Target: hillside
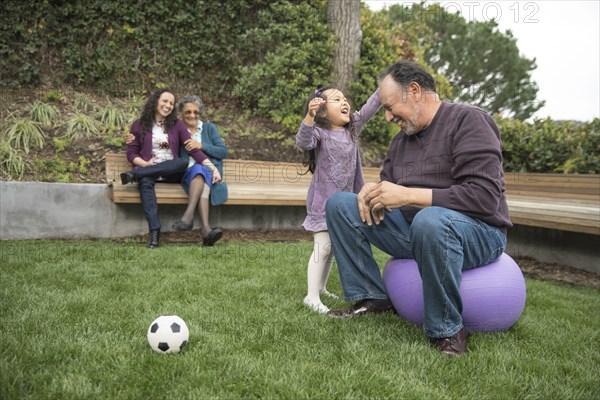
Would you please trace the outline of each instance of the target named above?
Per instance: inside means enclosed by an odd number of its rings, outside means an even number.
[[[104,154],[108,151],[125,151],[123,136],[137,117],[145,99],[133,96],[126,98],[108,98],[88,93],[75,92],[70,90],[44,92],[22,91],[3,93],[10,106],[2,113],[1,127],[6,139],[10,128],[18,121],[32,120],[32,109],[38,101],[50,106],[58,112],[50,124],[38,124],[43,132],[43,146],[39,148],[31,144],[28,154],[24,149],[27,134],[10,144],[22,158],[25,165],[25,172],[20,179],[9,176],[4,164],[1,179],[8,180],[88,183],[104,183]],[[270,120],[237,113],[238,107],[234,104],[224,104],[214,106],[207,102],[207,112],[203,119],[214,122],[230,151],[230,159],[269,161],[303,162],[305,154],[295,146],[295,132],[287,132]],[[380,165],[385,149],[364,145],[365,165],[373,166]],[[74,121],[80,122],[79,126],[74,127]]]

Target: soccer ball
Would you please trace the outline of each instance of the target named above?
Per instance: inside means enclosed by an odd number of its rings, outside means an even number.
[[[175,315],[169,316],[160,316],[153,321],[148,329],[147,338],[151,348],[155,351],[162,354],[171,353],[176,353],[180,351],[187,345],[189,337],[189,331],[185,322],[179,317]]]

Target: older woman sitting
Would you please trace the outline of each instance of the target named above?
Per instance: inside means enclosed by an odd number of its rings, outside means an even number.
[[[182,182],[183,186],[189,197],[187,208],[180,220],[173,224],[172,228],[178,230],[191,230],[193,226],[194,212],[197,207],[199,213],[202,229],[203,245],[211,246],[222,237],[223,231],[219,228],[211,229],[209,222],[209,199],[211,195],[212,181],[212,172],[210,168],[197,162],[194,158],[190,157],[188,167]],[[217,168],[219,175],[222,175],[223,159],[227,157],[228,151],[214,124],[200,120],[204,110],[204,104],[198,96],[184,96],[178,104],[179,115],[192,137],[184,143],[185,150],[191,153],[200,150],[207,155],[212,164]]]

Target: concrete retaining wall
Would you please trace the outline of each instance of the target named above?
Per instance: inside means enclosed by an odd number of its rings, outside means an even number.
[[[103,184],[79,184],[0,182],[0,239],[75,239],[124,237],[147,233],[147,226],[140,204],[115,204],[110,200],[108,187]],[[527,256],[546,262],[558,263],[600,273],[600,236],[575,233],[523,226],[515,226],[509,233],[507,253],[512,256]],[[211,225],[233,230],[299,230],[305,216],[305,208],[297,206],[221,206],[212,208],[210,218]],[[171,231],[170,224],[179,219],[186,206],[181,205],[159,205],[159,215],[164,231]],[[196,227],[200,224],[197,216]]]
[[[125,237],[147,233],[148,229],[140,204],[115,204],[110,199],[109,188],[103,184],[80,184],[0,182],[0,239],[72,239]],[[263,206],[221,206],[211,208],[210,219],[211,225],[233,230],[283,230],[300,229],[305,215],[305,207]],[[163,231],[171,231],[171,224],[179,219],[185,210],[185,205],[159,205],[159,215]],[[200,226],[200,219],[196,216],[195,226]]]
[[[515,225],[509,232],[506,253],[512,256],[530,257],[543,262],[556,263],[590,271],[600,273],[600,236],[587,234],[540,228],[521,225]]]

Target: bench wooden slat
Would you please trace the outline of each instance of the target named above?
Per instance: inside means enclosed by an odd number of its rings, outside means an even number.
[[[582,175],[505,173],[506,187],[506,194],[511,220],[516,224],[600,235],[600,175]],[[225,205],[304,206],[308,189],[312,176],[302,164],[240,160],[224,160],[224,180],[229,186],[229,198]],[[111,188],[111,195],[114,203],[140,203],[137,185],[120,185],[120,173],[130,171],[131,167],[123,153],[106,153],[106,179]],[[157,183],[155,187],[159,204],[187,204],[187,196],[181,185]],[[363,173],[366,182],[379,182],[380,168],[363,168]]]
[[[505,172],[504,175],[506,183],[520,183],[528,185],[538,183],[588,183],[592,181],[600,182],[600,176],[591,174],[568,174],[546,173],[529,173]]]
[[[511,195],[520,196],[531,198],[548,198],[550,197],[555,199],[558,201],[561,199],[568,201],[574,200],[591,201],[600,198],[600,196],[592,194],[578,193],[573,191],[567,192],[534,191],[532,189],[526,190],[519,190],[507,189],[506,193],[510,193]]]
[[[564,223],[560,221],[548,221],[529,217],[528,215],[515,214],[510,216],[514,225],[522,225],[543,228],[565,231],[571,232],[584,233],[594,235],[600,235],[600,233],[597,227],[591,227],[578,224]]]
[[[570,198],[558,197],[554,195],[550,196],[546,194],[542,196],[533,196],[528,193],[524,194],[526,195],[516,194],[512,191],[506,194],[507,199],[510,199],[524,201],[546,202],[555,204],[574,205],[580,205],[594,207],[598,207],[599,202],[596,200],[590,199]]]
[[[516,196],[508,193],[507,198],[511,220],[515,224],[519,224],[554,229],[600,235],[600,207],[598,201],[577,199],[573,201],[568,201],[564,198],[558,199],[528,196]]]

